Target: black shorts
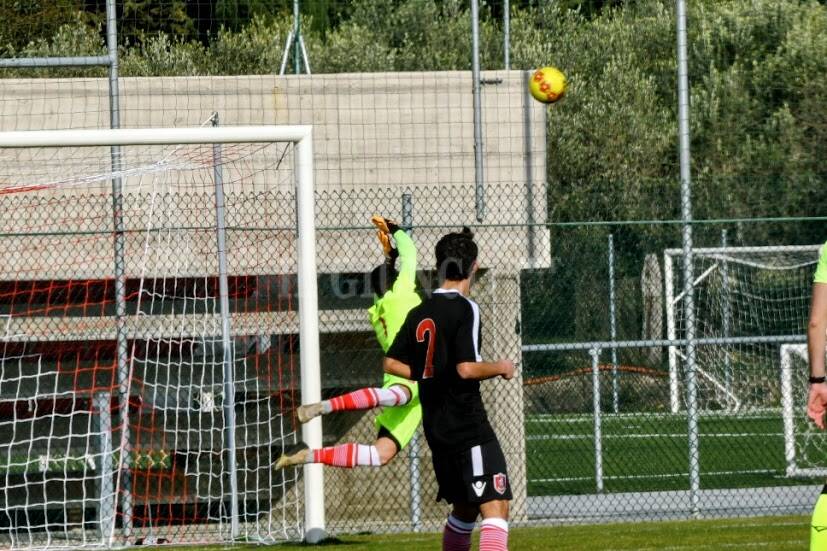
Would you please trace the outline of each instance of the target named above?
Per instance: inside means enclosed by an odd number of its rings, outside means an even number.
[[[449,503],[483,503],[494,500],[512,500],[512,495],[504,455],[497,440],[493,440],[456,454],[433,454],[433,464],[439,488],[436,501],[443,499]]]

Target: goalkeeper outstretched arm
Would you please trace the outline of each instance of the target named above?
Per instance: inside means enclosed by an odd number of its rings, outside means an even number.
[[[416,290],[417,251],[412,239],[393,221],[380,216],[374,216],[371,220],[378,230],[378,236],[384,250],[386,258],[385,264],[373,270],[371,277],[371,283],[375,294],[373,306],[367,311],[382,351],[387,352],[409,311],[422,302]],[[394,269],[398,258],[399,270]],[[391,236],[396,244],[395,248],[391,242]]]
[[[400,263],[399,274],[396,281],[393,286],[394,293],[415,292],[415,286],[417,263],[417,251],[414,242],[404,230],[397,228],[392,235],[397,246],[398,256]]]

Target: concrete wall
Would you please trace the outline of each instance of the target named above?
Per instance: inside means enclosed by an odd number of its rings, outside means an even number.
[[[364,227],[375,210],[399,217],[402,192],[411,192],[417,226],[454,226],[475,223],[473,114],[470,75],[465,72],[336,75],[173,78],[124,78],[120,85],[121,127],[188,126],[203,124],[213,112],[219,112],[222,125],[251,124],[311,124],[314,128],[315,187],[325,205],[317,212],[319,226],[343,228]],[[541,223],[546,220],[545,189],[545,110],[526,95],[521,71],[485,73],[487,81],[500,83],[486,86],[483,95],[486,207],[485,225]],[[108,125],[106,80],[100,79],[75,80],[13,79],[2,81],[3,98],[0,102],[0,130],[104,127]],[[57,182],[84,170],[80,157],[96,171],[103,169],[109,154],[103,147],[95,155],[49,151],[17,163],[11,160],[21,152],[1,151],[0,188],[21,183]],[[547,266],[546,232],[500,227],[478,232],[484,249],[499,252],[490,264],[515,267]],[[375,261],[375,246],[360,235],[338,233],[333,237],[319,234],[319,264],[322,271],[362,270]],[[109,183],[105,180],[37,192],[0,194],[0,208],[12,213],[32,210],[19,204],[67,194],[108,195]],[[253,181],[243,172],[227,188],[227,194],[266,189],[284,191],[291,187],[288,157],[282,167],[286,178],[263,180],[255,165],[242,167],[258,179]],[[212,190],[182,175],[165,184],[164,193],[203,193],[211,197]],[[145,178],[130,177],[125,192],[139,195],[132,208],[138,209],[149,188]],[[55,217],[49,217],[27,231],[55,231]],[[139,151],[125,147],[127,163],[141,164]],[[445,230],[422,229],[419,236],[426,241]],[[5,217],[4,229],[20,224]],[[244,218],[254,217],[253,209]]]

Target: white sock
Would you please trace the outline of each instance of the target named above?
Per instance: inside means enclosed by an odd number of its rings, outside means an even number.
[[[394,385],[386,389],[383,388],[377,389],[377,393],[379,401],[379,405],[384,406],[397,406],[406,405],[410,399],[404,388],[400,385]]]
[[[307,463],[319,463],[327,465],[348,468],[353,468],[358,466],[381,467],[381,462],[377,448],[372,445],[364,445],[353,443],[345,443],[333,446],[311,450],[307,458]]]
[[[398,406],[407,404],[410,400],[409,396],[404,387],[400,385],[394,385],[387,389],[383,388],[364,388],[327,400],[321,402],[322,410],[323,414],[327,414],[337,411],[344,411],[369,409],[379,406]]]
[[[507,520],[499,518],[488,518],[481,521],[480,532],[480,543],[479,545],[480,551],[508,551],[508,524]]]
[[[381,462],[379,456],[378,449],[373,445],[358,445],[356,456],[356,465],[363,466],[381,467]]]

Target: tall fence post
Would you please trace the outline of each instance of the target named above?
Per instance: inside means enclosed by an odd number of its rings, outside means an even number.
[[[121,438],[119,454],[120,462],[118,473],[120,483],[122,518],[122,531],[125,538],[132,534],[132,510],[131,443],[129,421],[130,366],[126,326],[126,305],[125,238],[123,215],[123,201],[122,180],[119,174],[122,168],[122,151],[120,146],[116,145],[110,147],[111,165],[113,174],[112,185],[115,312],[117,359],[117,377]],[[118,73],[117,14],[114,0],[106,0],[108,69],[110,116],[110,127],[114,129],[120,128],[119,92]]]
[[[301,70],[302,55],[301,44],[301,29],[299,0],[294,0],[293,5],[293,37],[294,39],[293,50],[294,74],[300,74]]]
[[[592,348],[588,351],[591,357],[592,371],[593,399],[593,438],[595,462],[595,488],[597,493],[601,493],[604,489],[603,472],[602,442],[601,395],[599,369],[599,357],[601,352],[601,348]]]
[[[609,295],[610,340],[614,343],[617,337],[616,314],[615,275],[614,263],[615,263],[613,236],[610,232],[608,239]],[[611,351],[612,361],[612,389],[613,409],[614,413],[618,413],[619,409],[619,390],[617,348],[613,347]]]
[[[693,263],[691,180],[690,130],[689,125],[689,94],[686,17],[686,0],[676,0],[677,56],[678,78],[678,115],[682,230],[684,309],[686,319],[685,326],[685,337],[687,341],[685,359],[688,441],[688,457],[690,492],[690,508],[694,515],[699,512],[700,472],[698,412],[697,399],[694,286]]]
[[[526,240],[528,256],[528,268],[535,268],[537,254],[536,250],[535,235],[537,231],[536,224],[535,210],[534,169],[532,111],[534,101],[529,92],[530,71],[521,71],[521,80],[524,92],[522,96],[523,120],[523,143],[525,155],[525,173],[526,235]],[[543,124],[543,134],[547,134],[547,125]],[[545,115],[547,118],[547,110],[544,110]]]
[[[730,338],[732,329],[732,309],[729,276],[728,263],[726,259],[726,253],[722,255],[721,267],[723,298],[722,306],[723,310],[722,315],[722,332],[724,338]],[[730,353],[730,346],[724,345],[724,369],[725,387],[727,396],[731,396],[732,390],[732,361]],[[721,248],[727,248],[727,229],[721,229]]]
[[[239,517],[237,475],[235,403],[235,385],[234,368],[235,356],[231,334],[228,289],[228,270],[226,248],[226,222],[222,167],[222,149],[220,144],[213,144],[213,166],[215,189],[215,201],[216,233],[219,277],[219,295],[221,322],[223,357],[223,381],[224,395],[223,405],[225,432],[229,470],[231,535],[234,540],[239,537]],[[212,126],[219,126],[218,113],[212,115]]]
[[[408,447],[409,459],[410,499],[410,518],[412,530],[417,533],[422,530],[421,520],[422,514],[421,481],[421,467],[420,462],[421,444],[418,432],[414,432]],[[413,211],[412,194],[407,192],[402,194],[402,218],[401,222],[403,227],[408,229],[408,233],[412,235],[413,217]]]
[[[483,222],[485,214],[485,200],[483,154],[482,121],[480,64],[479,55],[479,11],[478,0],[471,0],[472,34],[472,76],[473,106],[474,137],[475,173],[475,208],[477,222]]]
[[[504,51],[504,70],[510,70],[510,4],[509,0],[504,0],[503,11],[503,29]]]

